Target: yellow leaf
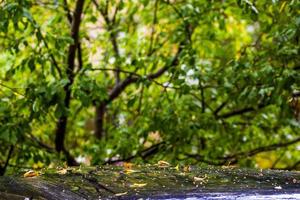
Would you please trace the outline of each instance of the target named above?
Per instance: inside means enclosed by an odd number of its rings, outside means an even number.
[[[161,167],[169,167],[170,165],[168,162],[164,161],[160,160],[162,161],[158,161],[158,166]]]
[[[25,172],[23,176],[27,178],[28,177],[34,177],[39,176],[39,173],[32,170],[27,171],[26,174]]]
[[[115,196],[122,196],[127,194],[129,192],[125,192],[121,193],[116,193]]]
[[[138,188],[143,187],[147,185],[147,183],[135,183],[129,186],[133,188]]]
[[[207,177],[206,173],[204,176],[205,177],[195,177],[193,178],[195,182],[202,182],[206,181]]]
[[[191,167],[188,165],[186,166],[184,166],[183,171],[186,172],[190,172],[191,171]]]
[[[57,173],[62,175],[67,173],[67,169],[65,168],[62,169],[57,171]]]
[[[129,174],[136,172],[138,171],[130,169],[126,169],[125,168],[124,173]]]
[[[133,167],[133,163],[125,162],[124,161],[123,166],[125,169],[131,169]]]

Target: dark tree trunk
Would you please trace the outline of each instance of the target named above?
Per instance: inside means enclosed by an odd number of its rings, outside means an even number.
[[[55,148],[57,152],[60,152],[64,150],[64,142],[66,130],[67,121],[67,117],[65,116],[61,116],[63,117],[60,117],[57,123],[55,142]]]
[[[66,109],[69,109],[70,105],[71,97],[71,87],[73,83],[74,79],[74,73],[76,53],[77,48],[79,44],[79,30],[81,19],[81,15],[83,10],[84,0],[79,0],[76,2],[76,6],[73,15],[72,23],[71,28],[71,36],[73,40],[73,43],[69,45],[68,56],[68,66],[66,70],[67,78],[69,79],[69,83],[64,87],[64,90],[66,95],[64,101],[64,105]],[[68,164],[71,165],[75,165],[77,164],[73,157],[71,156],[65,147],[64,143],[66,132],[68,118],[66,113],[64,113],[57,121],[55,137],[55,148],[57,152],[63,152],[65,155],[67,159]]]
[[[96,106],[95,121],[95,135],[98,139],[102,139],[105,135],[104,128],[103,129],[104,121],[104,117],[106,109],[106,105],[103,101],[99,106]]]

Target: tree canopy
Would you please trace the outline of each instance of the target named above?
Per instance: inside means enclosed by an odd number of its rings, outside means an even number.
[[[0,170],[3,174],[8,167],[44,167],[66,161],[68,165],[86,164],[93,165],[122,161],[142,163],[155,162],[163,160],[173,163],[193,164],[232,165],[273,168],[299,169],[300,159],[299,145],[300,137],[300,84],[299,68],[300,5],[298,0],[224,0],[220,1],[208,0],[57,0],[53,1],[39,0],[0,0]]]

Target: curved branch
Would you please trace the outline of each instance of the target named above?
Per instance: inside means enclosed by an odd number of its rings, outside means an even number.
[[[286,142],[273,144],[271,145],[259,147],[251,150],[237,153],[232,155],[221,157],[212,158],[208,160],[202,155],[196,154],[185,154],[186,156],[194,159],[200,162],[202,162],[213,165],[225,165],[226,163],[231,164],[236,164],[240,158],[250,157],[263,152],[266,152],[275,150],[279,148],[283,148],[297,143],[300,142],[300,137],[293,140]],[[296,163],[293,167],[295,168],[300,163]]]
[[[165,145],[165,142],[161,142],[139,152],[134,155],[130,156],[126,158],[114,160],[111,160],[111,159],[103,163],[104,165],[107,164],[111,164],[121,162],[127,162],[132,160],[138,157],[142,157],[140,158],[145,159],[150,156],[156,154],[161,147]]]
[[[124,80],[115,86],[110,93],[109,96],[108,100],[106,101],[107,105],[109,103],[119,96],[124,89],[129,85],[138,81],[140,79],[137,77],[135,77],[131,74]],[[182,41],[179,46],[178,50],[176,54],[173,58],[171,62],[158,70],[154,73],[149,74],[145,76],[146,78],[147,79],[152,80],[157,78],[164,74],[167,70],[174,66],[178,65],[180,55],[183,50],[184,44]]]
[[[249,151],[241,152],[231,155],[223,157],[220,158],[224,160],[237,159],[243,157],[248,157],[253,156],[259,153],[264,152],[276,150],[276,149],[286,147],[297,143],[300,142],[300,137],[293,140],[287,142],[277,143],[271,145],[259,147],[251,150]]]
[[[262,104],[262,103],[258,105],[256,109],[256,107],[247,107],[239,109],[234,110],[223,114],[217,115],[217,118],[227,118],[232,117],[238,115],[244,114],[250,112],[252,112],[265,107],[269,105],[270,104]],[[217,111],[219,112],[218,109]]]

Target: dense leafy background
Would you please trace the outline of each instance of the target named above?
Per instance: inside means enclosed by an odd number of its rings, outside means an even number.
[[[253,167],[299,169],[300,157],[299,94],[300,86],[299,65],[300,5],[297,0],[286,1],[272,0],[237,0],[210,1],[202,0],[84,0],[57,0],[53,1],[39,0],[0,0],[0,160],[2,172],[7,165],[12,170],[21,167],[32,167],[36,168],[57,165],[66,161],[71,165],[74,157],[78,163],[89,165],[108,163],[118,160],[142,163],[152,163],[162,159],[172,163],[193,164],[235,165]],[[76,20],[80,22],[77,40],[73,30]],[[76,11],[83,3],[82,11],[76,19]],[[60,124],[65,118],[66,130],[62,130]],[[64,135],[62,144],[58,142],[59,135]],[[71,48],[77,53],[72,58]]]

